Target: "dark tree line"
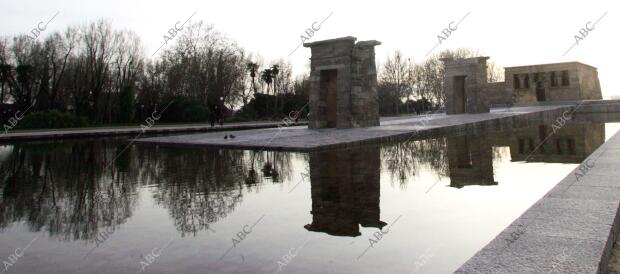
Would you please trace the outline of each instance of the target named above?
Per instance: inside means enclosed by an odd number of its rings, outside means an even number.
[[[138,35],[131,31],[114,29],[110,22],[103,20],[83,25],[75,26],[34,39],[25,35],[0,38],[0,95],[4,121],[17,110],[24,110],[33,105],[31,112],[55,110],[85,117],[92,123],[139,122],[152,113],[177,100],[182,100],[187,103],[184,112],[173,116],[190,120],[203,121],[216,110],[225,112],[248,105],[257,93],[276,95],[291,94],[295,92],[291,65],[281,60],[264,65],[235,42],[202,21],[188,24],[171,43],[162,49],[159,56],[147,58],[143,50],[143,45]],[[276,98],[274,105],[265,106],[272,110],[282,105]],[[194,114],[198,117],[186,117]]]
[[[152,58],[145,54],[140,37],[132,31],[115,29],[109,21],[100,20],[86,24],[68,27],[64,30],[45,34],[35,39],[25,34],[12,37],[0,38],[0,112],[3,123],[17,111],[42,112],[36,119],[64,119],[62,115],[50,110],[85,118],[91,124],[142,122],[145,118],[171,104],[163,118],[165,122],[205,122],[211,117],[230,117],[235,113],[244,120],[274,119],[302,106],[308,101],[308,74],[293,78],[292,65],[282,59],[270,62],[263,61],[261,57],[246,50],[233,40],[202,21],[189,23]],[[379,66],[379,97],[382,114],[398,114],[432,110],[444,105],[443,68],[440,58],[455,58],[476,56],[476,52],[464,49],[439,53],[421,63],[415,63],[397,51]],[[500,73],[492,63],[489,72],[495,79]],[[45,125],[47,121],[42,121],[33,127]]]
[[[29,106],[34,105],[33,111],[55,109],[74,112],[78,115],[87,117],[97,122],[111,122],[116,110],[113,106],[118,106],[118,95],[124,88],[133,87],[141,74],[145,62],[141,55],[141,47],[139,37],[134,32],[113,30],[110,24],[104,21],[100,21],[78,27],[69,27],[63,32],[56,32],[36,41],[25,35],[13,37],[12,41],[7,38],[0,40],[0,81],[2,103],[13,102],[16,109],[25,109]]]

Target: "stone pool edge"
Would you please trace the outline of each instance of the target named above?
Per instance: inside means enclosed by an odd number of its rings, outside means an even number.
[[[363,137],[358,140],[338,140],[332,143],[307,145],[300,145],[290,144],[279,145],[266,139],[265,142],[247,143],[229,143],[189,142],[174,140],[164,137],[136,139],[135,143],[147,145],[169,146],[193,148],[213,148],[222,149],[255,150],[283,151],[294,152],[307,152],[346,149],[369,145],[420,139],[450,133],[455,134],[476,133],[482,130],[500,130],[509,128],[525,126],[545,120],[552,121],[557,119],[567,112],[573,113],[576,106],[572,105],[551,105],[543,109],[532,111],[506,114],[496,113],[487,117],[479,118],[473,121],[458,123],[438,125],[430,127],[425,125],[421,128],[403,130],[389,132],[376,136]],[[357,128],[353,129],[328,129],[336,131],[357,130],[366,130],[364,129]],[[367,128],[368,129],[381,130],[382,126]]]
[[[206,123],[203,125],[174,125],[145,128],[138,126],[122,128],[123,127],[109,128],[85,128],[57,129],[28,132],[5,133],[0,135],[0,143],[48,140],[55,140],[75,138],[93,138],[150,134],[190,133],[209,132],[246,130],[272,128],[277,128],[282,122],[250,122],[248,123],[232,123],[221,126],[216,126],[212,127]],[[293,124],[296,126],[309,124],[303,121]]]

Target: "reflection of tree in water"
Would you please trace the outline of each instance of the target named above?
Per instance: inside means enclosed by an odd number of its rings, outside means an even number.
[[[189,150],[174,148],[166,148],[155,150],[148,148],[139,150],[145,154],[143,158],[150,159],[149,164],[148,171],[142,174],[141,182],[145,184],[157,184],[157,188],[153,189],[154,199],[168,209],[176,227],[184,235],[188,233],[196,234],[198,231],[210,229],[210,224],[228,215],[242,200],[242,191],[247,170],[243,163],[244,151],[216,150]]]
[[[103,227],[115,228],[131,216],[131,212],[135,206],[134,187],[128,180],[128,175],[113,168],[106,169],[106,164],[115,156],[116,148],[105,142],[92,143],[74,142],[72,143],[22,144],[14,145],[7,158],[0,162],[0,169],[2,198],[0,202],[0,229],[5,229],[14,222],[25,221],[32,231],[46,230],[53,236],[65,240],[74,240],[81,239],[92,240]]]
[[[256,171],[257,167],[263,167],[267,161],[274,163],[281,177],[290,177],[290,157],[288,153],[259,152],[232,150],[216,150],[202,149],[197,151],[174,148],[163,148],[156,150],[140,147],[136,150],[142,159],[151,159],[141,163],[143,172],[141,173],[139,181],[144,184],[155,184],[159,186],[153,190],[155,200],[169,210],[175,225],[182,235],[191,234],[195,235],[199,231],[211,229],[209,225],[229,215],[241,202],[244,189],[250,191],[259,191],[264,179],[264,175]],[[252,171],[252,163],[256,167]]]
[[[242,190],[258,191],[263,181],[263,175],[260,170],[268,161],[277,172],[279,181],[291,177],[291,154],[280,152],[258,152],[223,150],[170,149],[147,146],[132,146],[126,149],[126,142],[109,141],[78,141],[55,143],[18,144],[1,149],[0,171],[0,231],[14,223],[24,221],[34,231],[47,230],[51,235],[64,240],[94,240],[100,231],[115,229],[129,218],[137,203],[136,194],[139,185],[157,185],[153,190],[155,201],[168,209],[176,227],[183,235],[209,229],[210,224],[225,217],[242,202]],[[249,171],[252,163],[259,171],[253,179]],[[114,166],[109,164],[114,159]]]
[[[511,160],[510,159],[510,148],[508,147],[494,147],[496,146],[492,147],[492,155],[494,170],[495,170],[497,166],[503,162]]]
[[[446,137],[421,140],[416,140],[386,144],[382,146],[381,151],[384,166],[390,173],[393,182],[398,181],[401,187],[405,188],[410,176],[414,177],[417,173],[423,169],[430,169],[437,173],[438,176],[443,177],[449,176],[446,145]]]
[[[249,171],[252,176],[248,176],[248,183],[258,183],[258,180],[263,179],[268,179],[274,182],[282,182],[290,178],[291,174],[291,157],[292,153],[273,151],[251,151],[249,157],[249,161],[246,163],[250,166]]]

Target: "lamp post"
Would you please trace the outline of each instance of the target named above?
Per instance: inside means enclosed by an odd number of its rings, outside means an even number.
[[[220,108],[219,109],[219,120],[220,126],[223,126],[224,114],[224,97],[219,97],[220,102],[219,103]]]

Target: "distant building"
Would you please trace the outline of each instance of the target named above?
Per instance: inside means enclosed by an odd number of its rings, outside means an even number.
[[[440,59],[444,64],[445,69],[444,84],[446,96],[446,108],[447,114],[474,113],[482,113],[489,112],[489,101],[486,94],[486,90],[489,85],[487,82],[487,59],[490,57],[473,57],[475,58],[453,59]]]
[[[565,63],[560,63],[510,67],[505,68],[505,95],[511,95],[514,99],[514,103],[525,103],[549,101],[577,100],[594,99],[602,99],[602,95],[598,75],[597,68],[577,62],[567,62]]]
[[[481,113],[488,112],[491,105],[502,105],[507,106],[517,104],[524,104],[551,101],[569,101],[595,99],[603,99],[598,76],[597,68],[578,62],[571,62],[510,67],[505,68],[505,82],[487,82],[486,63],[487,57],[476,57],[453,60],[449,59],[443,59],[446,72],[444,82],[447,100],[447,114],[472,113]]]

